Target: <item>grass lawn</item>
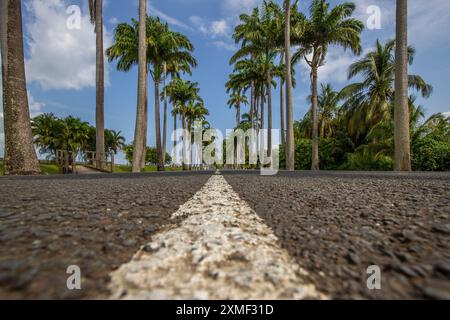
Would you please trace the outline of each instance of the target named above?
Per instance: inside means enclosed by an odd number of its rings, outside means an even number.
[[[45,164],[41,163],[40,166],[42,174],[46,175],[59,174],[59,169],[57,165],[53,164]],[[131,167],[126,165],[116,165],[115,168],[115,173],[131,173]],[[157,170],[156,166],[146,166],[144,172],[156,172]],[[181,171],[182,169],[180,168],[166,167],[166,171]],[[3,163],[4,162],[0,161],[0,176],[4,175],[3,174]]]
[[[131,173],[131,167],[126,165],[115,165],[115,172],[113,173]],[[155,172],[157,171],[157,167],[155,166],[146,166],[144,170],[144,172]],[[165,170],[168,171],[180,171],[183,169],[181,168],[166,167]]]
[[[42,164],[41,162],[40,167],[42,174],[48,175],[55,174],[59,174],[59,169],[57,165],[53,164]],[[3,174],[3,162],[0,162],[0,176],[4,175]]]

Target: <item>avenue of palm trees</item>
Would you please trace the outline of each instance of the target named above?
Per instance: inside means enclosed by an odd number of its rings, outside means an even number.
[[[267,138],[261,134],[259,142],[262,147],[267,146],[268,154],[272,153],[272,135],[274,106],[279,105],[281,137],[280,160],[285,169],[376,169],[406,171],[417,170],[444,170],[450,168],[450,123],[439,114],[423,122],[423,108],[415,104],[415,93],[428,97],[433,88],[418,75],[408,75],[408,66],[412,64],[415,50],[408,45],[407,0],[397,0],[396,39],[385,43],[377,42],[373,51],[361,57],[361,34],[365,25],[354,17],[355,3],[347,2],[332,6],[327,0],[310,0],[307,12],[300,11],[299,0],[285,0],[281,6],[272,0],[266,0],[248,14],[242,14],[232,36],[240,48],[229,59],[234,68],[225,89],[229,94],[228,106],[235,109],[236,128],[268,129]],[[170,29],[169,25],[148,11],[146,0],[140,0],[138,19],[118,24],[114,31],[114,40],[111,47],[103,49],[103,0],[88,0],[91,22],[95,26],[96,40],[96,111],[95,140],[92,127],[72,117],[60,120],[48,114],[31,121],[28,103],[24,61],[21,1],[1,0],[0,33],[2,60],[3,100],[5,137],[4,174],[9,175],[40,173],[35,146],[52,153],[58,148],[71,148],[80,152],[89,148],[96,151],[98,162],[108,152],[117,152],[123,143],[120,134],[104,129],[104,54],[121,71],[126,72],[137,66],[138,71],[136,118],[132,157],[132,172],[139,172],[144,169],[147,155],[147,131],[152,128],[155,134],[157,166],[161,172],[165,167],[169,136],[168,117],[173,115],[175,131],[180,121],[183,132],[182,164],[184,169],[190,169],[188,157],[192,158],[191,138],[194,120],[205,119],[209,112],[200,94],[199,83],[185,79],[198,64],[193,54],[194,46],[185,35]],[[349,68],[349,81],[362,78],[361,82],[351,83],[338,92],[320,79],[319,70],[326,63],[327,53],[339,47],[350,51],[359,59]],[[300,106],[307,113],[303,119],[294,122],[293,93],[300,85],[293,68],[300,63],[306,63],[311,81],[310,88],[310,102]],[[55,137],[68,128],[77,130],[54,146],[56,139],[49,143],[51,134]],[[148,124],[149,105],[154,105],[155,124]],[[274,101],[273,92],[276,88],[280,93],[280,103]],[[433,160],[428,160],[428,154],[433,154]]]
[[[361,58],[361,34],[365,25],[354,17],[355,3],[347,2],[333,7],[326,0],[312,0],[307,14],[299,11],[299,1],[284,1],[284,9],[273,1],[267,0],[249,14],[242,14],[233,36],[240,46],[229,62],[235,66],[226,87],[230,94],[229,107],[236,107],[236,119],[242,114],[242,107],[249,104],[249,112],[243,114],[237,125],[243,129],[247,128],[264,129],[267,121],[268,133],[272,128],[272,91],[278,84],[281,93],[280,110],[282,144],[280,157],[282,166],[289,170],[297,169],[310,170],[327,169],[386,170],[411,171],[413,166],[415,170],[448,170],[450,166],[450,126],[448,120],[438,114],[423,122],[423,108],[415,104],[415,91],[427,98],[432,92],[432,88],[420,75],[408,75],[408,66],[413,63],[415,49],[407,44],[407,1],[397,1],[397,39],[383,43],[377,42],[373,51]],[[348,81],[362,77],[363,81],[349,84],[337,93],[328,83],[320,83],[318,71],[326,62],[327,53],[340,47],[352,52],[358,59],[348,70]],[[292,90],[295,90],[296,77],[290,66],[305,63],[310,69],[311,88],[309,100],[302,108],[307,112],[304,118],[293,123],[292,104]],[[270,154],[271,138],[269,133],[267,144]],[[265,144],[265,137],[260,136],[260,140]]]

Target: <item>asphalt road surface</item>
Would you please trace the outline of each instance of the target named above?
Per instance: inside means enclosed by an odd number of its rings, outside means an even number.
[[[108,297],[107,285],[110,272],[130,260],[134,253],[156,233],[165,226],[176,221],[169,221],[170,215],[204,185],[211,174],[160,173],[133,176],[124,174],[113,175],[66,176],[62,177],[0,178],[0,298],[17,299],[75,299]],[[69,265],[78,265],[82,272],[82,290],[67,291],[66,281],[69,275],[65,272]]]
[[[270,177],[260,176],[258,172],[223,171],[223,178],[214,177],[213,172],[172,173],[132,175],[98,175],[63,177],[0,178],[0,298],[77,299],[123,297],[127,295],[126,285],[143,278],[146,282],[135,297],[170,297],[170,290],[160,291],[161,283],[175,283],[180,276],[193,284],[173,291],[179,293],[192,287],[193,293],[184,291],[183,298],[222,298],[208,293],[209,287],[195,288],[216,282],[238,297],[252,297],[260,289],[266,293],[265,298],[283,298],[287,297],[355,299],[450,299],[450,174],[386,174],[310,172],[283,173]],[[78,265],[83,272],[82,290],[69,291],[66,286],[68,265]],[[381,271],[381,290],[368,290],[367,285],[367,267],[377,265]],[[150,279],[149,269],[159,271],[160,282]],[[119,295],[114,295],[110,289],[120,287]],[[245,275],[245,270],[258,270],[258,264],[262,269]],[[268,256],[259,261],[255,253]],[[159,293],[154,295],[146,294],[145,290]],[[168,267],[178,260],[176,268]],[[271,287],[276,294],[271,296]]]
[[[408,299],[415,298],[450,299],[450,174],[414,174],[320,173],[298,172],[293,173],[282,173],[274,177],[264,177],[254,174],[225,173],[226,179],[236,191],[264,220],[298,264],[309,272],[308,279],[321,291],[333,298],[370,299]],[[381,271],[381,290],[367,290],[367,268],[372,265],[378,265]]]

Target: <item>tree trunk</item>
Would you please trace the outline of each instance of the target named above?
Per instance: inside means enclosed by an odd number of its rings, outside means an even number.
[[[147,143],[148,123],[148,72],[147,75],[145,79],[145,100],[144,109],[143,130],[143,138],[142,145],[143,151],[142,153],[140,167],[140,168],[142,172],[145,168],[146,164],[147,157],[146,159],[147,151]]]
[[[267,97],[268,117],[268,121],[267,125],[268,133],[268,150],[267,154],[269,158],[272,156],[272,131],[271,133],[272,125],[272,94],[271,89],[272,79],[270,75],[268,75],[267,82],[267,87],[268,85],[267,92]]]
[[[174,165],[176,165],[178,161],[177,146],[177,136],[173,137],[175,138],[173,142],[173,157],[172,161]],[[174,117],[173,121],[174,129],[174,135],[176,135],[177,127],[177,115],[175,114],[172,116]]]
[[[155,126],[156,142],[156,146],[158,159],[157,170],[160,171],[164,171],[164,165],[162,153],[161,135],[160,120],[160,115],[159,94],[159,79],[155,79]]]
[[[255,86],[253,82],[252,81],[251,90],[251,101],[250,116],[251,128],[253,129],[255,128],[254,117],[255,117],[256,101]]]
[[[284,101],[284,80],[280,78],[280,121],[281,139],[281,143],[284,148],[286,144],[285,125],[285,120]],[[283,65],[284,61],[284,57],[282,54],[281,58],[281,62]]]
[[[4,117],[5,148],[4,153],[4,175],[27,175],[38,174],[40,170],[33,142],[27,93],[26,80],[24,63],[22,18],[21,1],[13,0],[0,0],[0,39],[2,58],[3,107]]]
[[[285,28],[285,64],[286,94],[286,162],[286,169],[290,171],[295,171],[295,143],[294,139],[293,116],[292,82],[291,73],[291,50],[290,31],[291,9],[290,0],[284,0],[285,8],[285,21],[286,19]]]
[[[260,148],[259,130],[260,128],[259,114],[260,104],[260,96],[255,92],[255,105],[254,124],[254,128],[256,132],[256,152],[258,155]]]
[[[312,163],[311,170],[319,170],[319,163],[318,140],[318,113],[317,115],[318,101],[317,83],[318,79],[318,67],[313,63],[311,68],[312,72],[312,87],[311,85],[312,91]]]
[[[146,97],[145,92],[146,88],[147,68],[147,54],[146,27],[147,5],[147,0],[140,0],[139,5],[139,54],[138,89],[137,109],[136,120],[133,155],[132,172],[137,173],[141,171],[141,162],[143,153],[144,129],[145,109]]]
[[[165,164],[166,160],[167,139],[167,109],[168,111],[167,94],[166,82],[167,80],[167,66],[168,65],[164,64],[163,77],[163,86],[164,84],[163,93],[164,104],[163,121],[163,140],[162,145],[163,143],[162,150],[162,154],[163,164]]]
[[[96,145],[97,163],[97,167],[102,168],[104,167],[105,153],[104,128],[104,61],[103,38],[103,0],[96,0],[95,3],[96,9],[95,14],[96,50]]]
[[[237,103],[236,108],[236,127],[239,127],[240,123],[240,117],[241,119],[240,112],[240,103]]]
[[[395,131],[395,171],[411,171],[410,134],[409,116],[408,95],[408,38],[407,31],[408,27],[407,16],[408,9],[407,0],[397,0],[396,19],[396,43],[395,78],[395,109],[394,113]]]
[[[237,102],[236,109],[236,128],[238,128],[240,124],[240,104],[241,103]],[[234,156],[235,162],[235,169],[237,169],[239,165],[238,162],[238,158],[239,154],[238,149],[239,148],[235,147],[235,152]],[[239,93],[239,97],[240,95],[242,93]]]
[[[186,119],[185,114],[182,113],[181,117],[182,127],[182,167],[183,171],[186,171],[187,169],[186,162],[187,158],[186,149],[187,142],[186,131]]]
[[[193,145],[191,140],[192,136],[192,124],[190,120],[188,124],[188,128],[189,146],[189,154],[190,152],[189,159],[189,171],[193,170],[192,169],[193,163]]]
[[[265,144],[265,136],[263,131],[261,130],[264,130],[265,122],[265,101],[264,88],[261,97],[261,108],[260,113],[261,121],[260,119],[261,124],[260,131],[260,140],[261,138],[260,145],[260,158],[264,156]],[[263,163],[263,159],[260,159],[261,163]]]

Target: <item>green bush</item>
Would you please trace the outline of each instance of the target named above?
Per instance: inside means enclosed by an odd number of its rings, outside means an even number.
[[[339,168],[339,164],[344,160],[345,154],[340,142],[332,137],[327,139],[321,139],[319,142],[319,152],[320,168],[323,170],[335,170]],[[295,170],[310,170],[312,162],[312,145],[311,140],[307,139],[296,139],[295,158]],[[284,147],[280,147],[280,168],[284,169],[286,166],[285,155],[285,151]]]
[[[366,148],[362,148],[354,153],[347,154],[347,160],[340,167],[340,169],[345,170],[370,171],[392,171],[394,167],[394,161],[392,158],[381,153],[376,153]]]
[[[412,166],[414,170],[419,171],[450,171],[450,142],[444,141],[438,141],[428,137],[416,140],[412,146]]]

